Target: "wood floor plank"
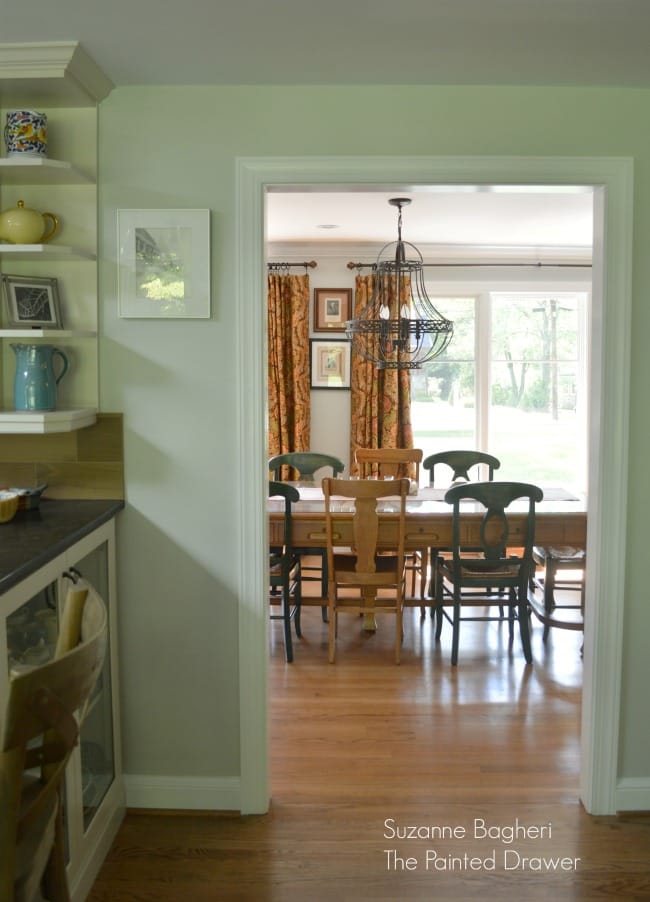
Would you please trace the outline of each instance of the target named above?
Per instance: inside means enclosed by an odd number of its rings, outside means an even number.
[[[392,625],[368,635],[357,618],[341,618],[336,665],[327,664],[327,625],[322,623],[318,606],[303,611],[303,640],[295,641],[293,664],[285,664],[280,629],[272,626],[270,680],[272,799],[269,815],[246,817],[222,814],[129,812],[89,898],[91,902],[240,902],[373,902],[419,900],[548,900],[650,900],[650,816],[589,817],[578,800],[581,682],[580,633],[552,631],[546,647],[539,627],[533,630],[534,666],[526,668],[517,637],[510,648],[505,626],[473,624],[464,627],[458,668],[449,665],[449,635],[436,646],[431,618],[421,621],[418,609],[407,611],[402,664],[392,662]],[[437,836],[435,831],[456,831],[456,836]],[[521,828],[509,842],[508,829]],[[421,836],[406,839],[410,827]],[[562,871],[562,859],[576,863]]]

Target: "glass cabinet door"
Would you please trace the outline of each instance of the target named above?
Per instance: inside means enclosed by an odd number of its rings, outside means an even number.
[[[14,675],[51,660],[54,654],[58,632],[57,581],[50,583],[6,617],[6,637],[9,675]]]
[[[106,651],[103,668],[93,692],[80,734],[80,750],[83,806],[83,829],[87,830],[115,777],[111,674],[110,669],[110,644]],[[79,561],[72,571],[91,583],[105,600],[109,598],[108,571],[108,545],[104,543]]]

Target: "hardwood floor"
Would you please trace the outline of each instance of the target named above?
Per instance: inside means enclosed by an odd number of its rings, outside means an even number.
[[[385,900],[528,900],[650,900],[650,816],[589,817],[578,802],[582,634],[554,630],[544,648],[539,623],[533,630],[534,665],[526,668],[517,635],[511,649],[504,624],[464,624],[458,668],[449,666],[450,627],[446,624],[441,644],[435,645],[432,620],[421,621],[418,608],[407,610],[402,665],[393,664],[393,621],[386,616],[375,634],[364,633],[357,617],[340,618],[336,665],[327,664],[327,629],[315,607],[303,611],[303,639],[296,641],[294,664],[285,665],[280,624],[272,624],[271,646],[272,805],[268,816],[130,812],[89,897],[92,902],[247,900],[282,902],[359,902]],[[421,838],[404,838],[411,827]]]

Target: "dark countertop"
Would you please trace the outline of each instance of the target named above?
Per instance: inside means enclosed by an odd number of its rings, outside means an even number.
[[[98,527],[113,518],[124,506],[124,500],[55,500],[41,499],[39,508],[31,511],[19,511],[9,523],[0,523],[0,595],[53,559]]]

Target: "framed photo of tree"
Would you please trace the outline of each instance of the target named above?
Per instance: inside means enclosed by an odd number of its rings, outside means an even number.
[[[118,292],[120,318],[210,318],[210,219],[209,210],[117,210],[119,275]]]

